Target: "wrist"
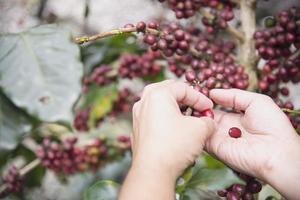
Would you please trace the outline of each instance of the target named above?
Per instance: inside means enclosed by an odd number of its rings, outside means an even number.
[[[296,189],[295,190],[296,186],[300,185],[300,170],[299,172],[300,166],[300,136],[297,135],[289,140],[281,141],[282,146],[277,147],[284,150],[272,160],[265,170],[264,177],[265,181],[269,183],[273,187],[277,190],[285,197],[289,199],[293,199],[296,195],[300,196],[300,191]]]
[[[172,170],[171,166],[166,165],[161,161],[156,159],[152,159],[145,155],[143,159],[139,158],[135,158],[132,163],[132,165],[130,171],[132,171],[139,174],[147,177],[150,179],[157,179],[161,180],[162,179],[171,184],[175,185],[177,178],[177,174]]]

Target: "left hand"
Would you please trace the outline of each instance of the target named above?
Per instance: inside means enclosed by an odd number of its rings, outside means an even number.
[[[192,164],[202,151],[206,140],[214,131],[214,121],[210,118],[204,117],[198,118],[190,116],[184,116],[180,111],[178,103],[187,105],[198,111],[202,111],[213,107],[213,102],[205,96],[186,84],[169,80],[149,85],[145,87],[141,100],[134,105],[133,112],[133,134],[132,139],[133,161],[132,167],[142,168],[147,170],[151,170],[156,173],[166,173],[171,175],[174,180],[183,173],[184,170]]]

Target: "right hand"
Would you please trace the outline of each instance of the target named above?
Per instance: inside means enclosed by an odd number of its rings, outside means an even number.
[[[206,150],[224,162],[233,169],[261,179],[268,182],[280,191],[286,195],[295,198],[296,191],[300,197],[299,191],[292,190],[288,192],[282,189],[284,183],[289,188],[299,187],[300,183],[300,138],[292,126],[288,118],[274,102],[271,98],[265,95],[234,89],[215,89],[210,92],[210,97],[215,103],[225,107],[229,107],[244,113],[232,113],[220,111],[215,111],[217,127],[215,132],[206,142]],[[242,136],[238,139],[229,137],[228,130],[232,127],[239,127],[242,132]]]

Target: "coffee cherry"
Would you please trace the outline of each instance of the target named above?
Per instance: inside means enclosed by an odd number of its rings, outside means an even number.
[[[136,26],[137,32],[144,32],[146,28],[146,23],[142,21],[140,22],[138,22]]]
[[[146,34],[148,35],[145,35],[144,40],[144,42],[150,45],[154,45],[155,44],[157,40],[156,36],[150,34]]]
[[[227,195],[227,191],[225,190],[221,190],[217,191],[218,196],[222,197],[226,197]]]
[[[261,183],[257,182],[259,181],[254,180],[250,182],[249,182],[246,187],[246,190],[251,193],[254,194],[259,193],[261,191],[262,187]]]
[[[238,194],[237,194],[233,192],[228,192],[226,196],[227,200],[240,200],[241,199]]]
[[[254,197],[252,193],[247,192],[247,193],[244,194],[242,198],[242,200],[254,200]]]
[[[239,195],[240,196],[242,196],[245,192],[246,190],[244,185],[238,184],[234,184],[232,187],[232,191]]]
[[[214,119],[214,112],[210,109],[208,109],[203,111],[199,114],[203,117],[209,117],[213,119]]]
[[[185,77],[187,81],[191,83],[196,80],[196,75],[194,71],[188,71],[185,73]]]
[[[231,135],[229,136],[233,138],[237,138],[241,137],[242,133],[240,129],[236,127],[233,127],[229,129],[228,134]]]

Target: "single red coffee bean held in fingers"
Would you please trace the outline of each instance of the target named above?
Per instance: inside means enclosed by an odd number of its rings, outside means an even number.
[[[214,119],[214,113],[212,109],[208,109],[201,112],[201,114],[202,117],[209,117],[213,119]]]
[[[237,138],[241,137],[242,133],[240,129],[236,127],[233,127],[229,129],[228,134],[233,138]]]

